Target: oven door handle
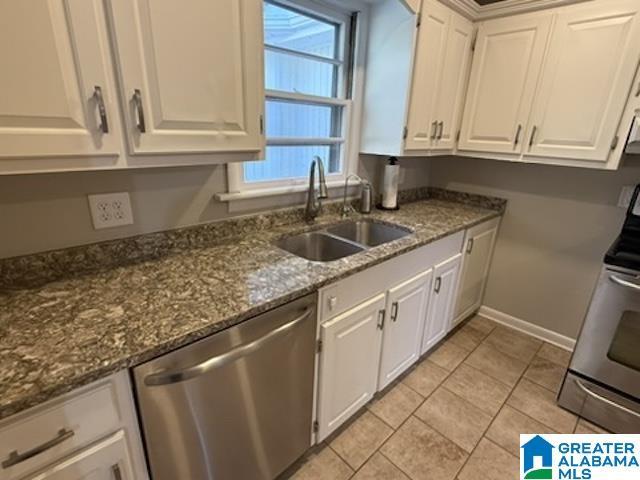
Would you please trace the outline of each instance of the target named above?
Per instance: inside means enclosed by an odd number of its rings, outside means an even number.
[[[640,285],[624,280],[615,275],[609,275],[609,279],[613,282],[621,286],[640,292]]]
[[[147,376],[144,380],[145,385],[150,386],[158,386],[177,383],[194,378],[220,367],[258,350],[265,344],[287,333],[308,318],[312,311],[310,308],[306,308],[303,313],[291,321],[273,330],[264,336],[249,343],[208,359],[196,365],[184,369],[178,370],[161,371]]]
[[[640,414],[603,396],[598,394],[594,392],[588,388],[578,379],[574,379],[575,384],[577,385],[579,389],[589,396],[594,398],[606,404],[624,412],[633,416],[640,419]]]

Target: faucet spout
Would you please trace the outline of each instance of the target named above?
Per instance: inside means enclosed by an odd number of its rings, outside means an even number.
[[[328,190],[326,184],[324,166],[322,160],[316,155],[310,164],[309,183],[305,213],[305,219],[308,221],[312,221],[321,213],[322,207],[321,199],[328,198]],[[316,165],[318,169],[319,186],[317,191],[315,187],[315,175]]]
[[[324,166],[322,160],[319,156],[315,156],[314,159],[318,166],[319,186],[318,199],[328,199],[328,189],[326,183],[325,173]]]

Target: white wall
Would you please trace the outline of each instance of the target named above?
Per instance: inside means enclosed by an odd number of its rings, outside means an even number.
[[[431,160],[431,185],[457,190],[503,197],[509,200],[506,214],[503,220],[489,277],[484,304],[490,307],[529,322],[573,338],[577,336],[602,264],[604,254],[620,231],[624,216],[624,210],[615,206],[622,186],[640,183],[640,159],[627,158],[621,170],[610,172],[572,168],[521,164],[477,159],[448,157]]]
[[[118,171],[65,173],[0,177],[0,258],[8,257],[96,242],[218,220],[237,214],[230,214],[226,203],[216,201],[213,197],[215,193],[227,191],[225,166],[206,166]],[[135,225],[97,231],[93,229],[86,196],[93,193],[130,191]],[[424,159],[402,161],[406,168],[402,188],[428,185],[428,169],[423,168]],[[252,212],[305,203],[305,193],[275,198],[265,198],[254,201]],[[378,183],[384,158],[363,156],[361,160],[360,173]],[[342,189],[331,191],[332,196],[341,195]]]
[[[485,299],[485,305],[565,335],[575,337],[583,319],[605,252],[619,231],[625,212],[615,206],[621,186],[640,183],[640,159],[627,159],[623,167],[615,172],[511,163],[487,160],[446,157],[434,159],[401,159],[403,188],[431,185],[506,198],[509,204],[500,232]],[[230,216],[226,203],[217,202],[212,195],[226,189],[225,166],[0,177],[0,258],[89,243],[217,220]],[[97,231],[93,230],[86,199],[88,193],[130,191],[136,222],[133,226]],[[379,186],[384,158],[362,155],[359,172]],[[261,210],[304,202],[304,194],[275,199],[261,199],[256,207]]]

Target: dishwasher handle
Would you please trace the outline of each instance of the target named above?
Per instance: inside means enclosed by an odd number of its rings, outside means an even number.
[[[150,386],[159,386],[177,383],[191,379],[223,366],[240,358],[258,350],[267,343],[287,333],[308,318],[312,311],[312,308],[306,308],[301,315],[273,330],[264,336],[251,342],[228,351],[224,353],[208,359],[196,365],[184,369],[174,370],[162,371],[146,376],[144,380],[145,385]]]

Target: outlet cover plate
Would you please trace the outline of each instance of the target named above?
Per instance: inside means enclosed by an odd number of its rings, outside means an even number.
[[[101,229],[121,226],[133,224],[133,216],[131,206],[129,193],[125,192],[116,193],[93,195],[89,195],[88,198],[94,229]]]

